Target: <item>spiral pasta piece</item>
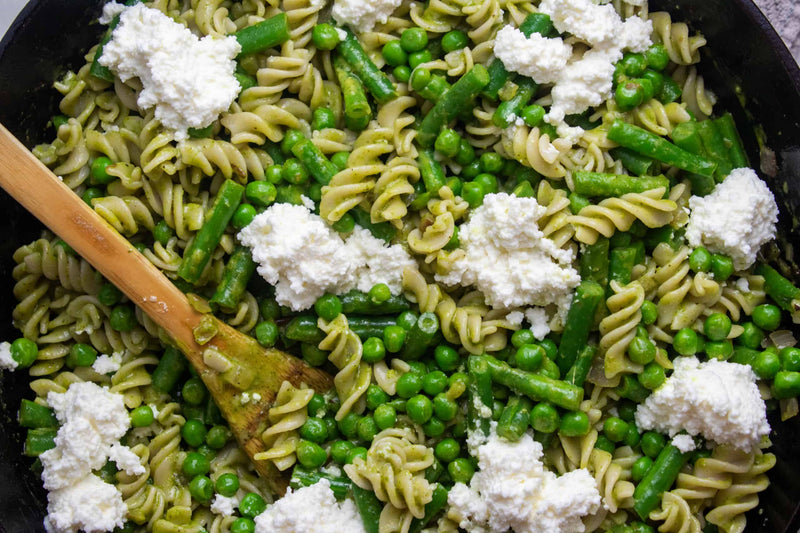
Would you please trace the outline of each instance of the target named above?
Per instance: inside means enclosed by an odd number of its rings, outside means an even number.
[[[748,471],[734,476],[730,487],[720,490],[716,495],[713,502],[713,507],[706,515],[706,519],[726,533],[742,533],[746,526],[746,520],[745,513],[758,505],[759,499],[758,494],[770,484],[766,472],[775,466],[776,460],[774,454],[756,454],[752,465]]]
[[[370,215],[372,223],[391,222],[397,226],[401,224],[400,220],[407,214],[406,197],[414,192],[413,184],[419,180],[420,174],[414,159],[403,157],[395,157],[387,164],[376,183],[373,192],[374,197],[370,210]]]
[[[308,416],[306,408],[314,393],[313,389],[305,389],[293,387],[288,381],[283,381],[274,402],[268,413],[269,427],[262,432],[261,438],[267,448],[264,452],[259,452],[253,456],[253,460],[271,460],[281,472],[292,466],[296,460],[295,450],[299,439],[297,431],[305,422]]]
[[[362,361],[362,343],[358,336],[350,329],[345,314],[341,314],[329,322],[319,318],[318,327],[327,335],[319,344],[319,349],[331,352],[328,358],[339,371],[334,377],[334,385],[340,400],[340,406],[335,416],[336,420],[340,420],[350,412],[359,413],[363,411],[365,403],[364,396],[371,381],[372,369],[370,365]]]
[[[636,333],[636,328],[641,320],[641,307],[645,299],[645,292],[640,283],[634,282],[624,286],[613,280],[610,285],[614,293],[606,302],[610,314],[600,322],[599,328],[600,332],[599,350],[604,358],[604,365],[606,377],[610,379],[621,373],[640,373],[643,369],[642,365],[632,362],[626,355],[628,346]]]
[[[549,135],[541,133],[538,127],[530,128],[525,125],[514,125],[506,129],[501,139],[501,147],[508,157],[512,158],[524,165],[532,168],[547,178],[560,179],[566,175],[566,170],[561,160],[562,156],[572,147],[572,143],[565,139],[558,138],[551,141]]]
[[[663,523],[658,528],[659,533],[700,533],[701,529],[700,523],[698,519],[692,512],[687,502],[680,496],[672,492],[664,492],[661,499],[661,506],[650,513],[649,518],[654,521]]]
[[[653,26],[653,41],[662,43],[668,51],[670,59],[673,63],[680,65],[689,65],[700,61],[699,49],[706,44],[706,40],[701,34],[689,35],[689,27],[684,23],[673,23],[669,13],[661,11],[648,14]]]

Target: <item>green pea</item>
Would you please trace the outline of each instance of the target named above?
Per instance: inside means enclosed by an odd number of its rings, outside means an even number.
[[[199,405],[204,402],[207,394],[207,390],[201,379],[197,377],[194,377],[187,380],[182,387],[182,397],[184,401],[190,405]]]
[[[166,246],[171,238],[175,235],[174,230],[167,224],[166,220],[161,219],[155,226],[152,231],[153,238],[162,245]]]
[[[360,418],[357,414],[350,412],[338,421],[338,428],[342,435],[349,439],[353,439],[357,434],[357,424]]]
[[[338,440],[332,444],[330,449],[331,457],[333,461],[339,464],[346,464],[348,455],[355,445],[348,441],[344,440]]]
[[[189,492],[194,499],[202,503],[206,503],[211,500],[213,493],[213,483],[206,475],[197,475],[189,482]]]
[[[310,441],[301,439],[297,445],[296,454],[298,462],[303,466],[310,469],[318,468],[324,464],[327,459],[327,454],[323,448],[318,444]]]
[[[341,170],[347,167],[347,162],[351,153],[344,151],[335,153],[331,158],[331,161],[337,168]]]
[[[615,444],[609,439],[604,435],[599,435],[595,443],[594,448],[596,448],[608,452],[609,454],[613,454],[616,448]]]
[[[326,401],[324,396],[316,392],[309,401],[307,405],[307,413],[309,417],[319,417],[324,416],[326,407]]]
[[[501,155],[495,152],[484,152],[479,159],[482,169],[486,173],[496,174],[502,170],[505,162]]]
[[[333,50],[339,43],[341,39],[335,27],[330,24],[324,23],[322,24],[317,24],[312,30],[312,40],[316,48],[320,50]]]
[[[656,355],[656,347],[654,343],[648,339],[637,336],[631,340],[627,350],[628,355],[634,363],[643,364],[647,364],[653,361]]]
[[[492,193],[497,193],[499,189],[497,178],[492,174],[486,173],[484,172],[475,177],[473,183],[480,183],[483,189],[487,194]]]
[[[355,227],[355,220],[350,213],[345,213],[339,220],[332,224],[332,228],[336,231],[340,233],[349,233],[353,231]]]
[[[291,158],[285,161],[283,165],[283,179],[289,183],[296,185],[302,185],[308,182],[309,178],[309,172],[299,159]]]
[[[129,416],[133,427],[146,427],[152,424],[155,418],[152,408],[147,405],[141,405],[131,411]]]
[[[458,441],[452,438],[446,438],[441,441],[435,446],[434,451],[435,456],[441,461],[449,463],[457,458],[460,454],[461,450]]]
[[[319,317],[327,321],[330,321],[337,317],[342,311],[342,304],[341,300],[338,296],[331,294],[325,294],[317,299],[314,305],[315,311]]]
[[[243,497],[238,506],[239,511],[241,515],[251,519],[254,518],[266,510],[266,502],[258,493],[250,492]]]
[[[669,63],[669,54],[665,46],[660,43],[654,43],[645,51],[645,55],[648,67],[661,72]]]
[[[361,458],[365,460],[368,452],[367,448],[359,446],[356,446],[349,451],[346,461],[346,464],[352,464],[356,458]]]
[[[555,342],[551,339],[546,338],[538,343],[545,351],[546,356],[553,361],[555,359],[558,353],[558,347]]]
[[[455,130],[448,128],[444,128],[437,137],[435,141],[434,148],[441,154],[446,157],[453,157],[457,155],[460,147],[461,137]]]
[[[335,128],[336,124],[336,118],[334,113],[331,109],[324,107],[318,107],[313,111],[312,118],[312,130],[321,130],[331,128]]]
[[[441,370],[448,372],[455,370],[460,365],[460,358],[456,349],[450,346],[441,344],[436,346],[434,353],[434,359]]]
[[[412,70],[423,64],[428,63],[433,60],[430,50],[423,50],[415,52],[409,54],[408,62],[409,66]]]
[[[365,395],[367,409],[374,410],[379,406],[386,403],[390,400],[389,396],[381,387],[376,384],[370,384]]]
[[[418,424],[423,424],[430,420],[433,414],[433,402],[426,396],[419,394],[408,399],[406,406],[406,410],[407,414],[412,421]]]
[[[447,387],[448,379],[445,373],[440,370],[435,370],[425,375],[423,379],[423,391],[430,396],[434,396],[442,392]]]
[[[116,178],[108,173],[107,171],[109,166],[113,165],[113,162],[107,157],[103,156],[99,156],[92,161],[90,168],[90,173],[94,181],[95,182],[104,185],[111,183]]]
[[[523,108],[521,117],[528,127],[536,127],[542,123],[546,112],[542,106],[537,104],[532,104]]]
[[[534,372],[540,368],[546,357],[544,349],[540,346],[535,344],[527,344],[518,348],[515,357],[517,367],[522,370]]]
[[[728,340],[722,341],[707,341],[704,346],[704,350],[709,358],[721,360],[727,360],[733,353],[733,346],[732,341]]]
[[[391,325],[384,328],[383,337],[383,342],[385,350],[391,353],[396,353],[400,351],[404,344],[406,334],[406,330],[397,325]]]
[[[622,60],[622,65],[627,76],[634,77],[638,77],[644,72],[648,65],[647,60],[644,54],[636,53],[626,53]]]
[[[277,341],[279,334],[279,329],[274,320],[267,320],[258,323],[255,328],[255,335],[260,345],[268,348],[274,346]]]
[[[301,343],[301,354],[304,361],[310,366],[317,367],[326,363],[328,359],[328,352],[319,349],[317,345],[312,343]]]
[[[630,81],[618,85],[614,96],[620,110],[627,111],[637,107],[643,102],[643,91],[640,84]]]
[[[782,369],[786,371],[800,371],[800,348],[792,347],[785,347],[779,352]]]
[[[305,138],[302,132],[295,130],[288,130],[281,142],[281,149],[284,154],[290,154],[294,146]]]
[[[622,418],[612,416],[605,420],[603,427],[603,430],[607,438],[614,443],[622,442],[624,440],[628,430],[628,423],[621,419]]]
[[[240,484],[238,476],[233,473],[224,473],[217,477],[215,484],[215,491],[225,497],[232,497],[238,491]]]
[[[760,348],[762,340],[764,339],[764,334],[762,330],[752,322],[746,322],[741,324],[743,331],[736,340],[740,344],[748,348],[755,349]]]
[[[511,336],[511,343],[514,347],[519,348],[525,345],[529,345],[535,342],[535,337],[530,329],[521,329],[514,332]]]
[[[467,46],[469,41],[466,33],[460,30],[452,30],[444,34],[441,40],[441,45],[444,52],[447,53],[457,50],[459,50]]]
[[[98,354],[96,350],[90,345],[81,343],[78,343],[71,346],[68,354],[66,358],[66,365],[71,368],[84,367],[90,367],[95,361]],[[12,359],[14,352],[12,343]]]
[[[265,177],[267,182],[275,185],[280,184],[283,179],[283,168],[280,164],[275,164],[268,167],[265,171]],[[276,190],[276,197],[277,195],[277,188]]]
[[[734,271],[732,259],[727,256],[719,254],[712,254],[711,263],[711,271],[714,276],[714,279],[720,283],[727,280],[732,275]]]
[[[424,433],[427,437],[434,438],[441,437],[439,436],[443,435],[446,429],[446,425],[442,421],[435,417],[431,417],[429,421],[421,425]]]
[[[401,65],[394,68],[392,72],[397,81],[403,83],[408,83],[410,79],[412,71],[410,67],[406,65]]]
[[[642,318],[641,320],[643,324],[649,325],[655,323],[658,316],[658,312],[656,304],[653,301],[645,300],[642,304],[640,309]]]
[[[587,435],[590,427],[588,416],[584,411],[569,411],[561,417],[559,431],[565,436],[571,437]]]
[[[382,55],[387,64],[393,67],[404,65],[408,62],[408,54],[402,47],[400,40],[395,40],[385,43],[382,49]]]
[[[423,382],[423,377],[416,373],[412,372],[407,372],[398,379],[396,386],[396,393],[401,398],[408,399],[418,394],[422,390]]]
[[[410,329],[417,323],[418,316],[415,312],[411,311],[404,311],[399,315],[397,319],[396,324],[406,330]]]
[[[476,159],[475,151],[471,144],[467,140],[462,138],[459,142],[459,148],[457,153],[454,157],[455,162],[462,166],[472,164]],[[459,182],[459,192],[457,193],[452,186],[450,187],[456,195],[460,193],[460,180]]]
[[[753,308],[752,319],[755,325],[766,331],[774,331],[780,326],[781,318],[781,310],[777,306],[770,304],[762,304]]]
[[[633,421],[630,421],[628,425],[628,430],[625,437],[624,441],[623,441],[625,445],[634,448],[639,445],[641,439],[641,435],[638,430],[638,429]]]
[[[479,160],[474,160],[468,164],[462,169],[460,177],[464,180],[469,180],[473,179],[482,172],[482,168]]]
[[[426,362],[420,361],[410,361],[406,363],[409,365],[410,369],[409,371],[417,375],[422,379],[428,371]]]
[[[397,414],[395,409],[392,405],[385,403],[376,408],[373,413],[373,417],[376,425],[379,430],[382,430],[390,428],[394,426],[397,420]]]
[[[112,309],[109,320],[112,329],[121,332],[127,332],[133,330],[138,323],[135,314],[134,308],[129,305],[117,305]]]
[[[445,393],[438,393],[433,400],[433,414],[439,419],[445,421],[449,421],[454,419],[458,413],[458,404],[447,396]]]
[[[326,441],[328,437],[327,427],[324,421],[320,418],[310,416],[300,428],[299,431],[301,438],[316,443],[322,443]]]
[[[543,362],[539,370],[538,369],[538,374],[555,380],[560,379],[560,370],[557,364],[551,359],[547,357]]]
[[[19,367],[24,368],[30,367],[36,360],[38,356],[38,348],[35,342],[32,341],[23,337],[21,337],[14,340],[11,344],[9,349],[12,359],[17,363]],[[69,352],[71,353],[74,345]]]
[[[631,476],[633,481],[637,483],[641,481],[653,465],[653,461],[650,457],[644,456],[636,460],[636,462],[632,465],[631,470]]]
[[[464,183],[462,190],[462,197],[469,205],[473,209],[481,205],[486,192],[483,186],[480,182],[473,181],[471,182]]]
[[[363,343],[362,350],[362,359],[367,363],[376,363],[384,359],[386,352],[386,350],[382,339],[377,337],[370,337]]]
[[[780,371],[775,375],[772,388],[774,398],[779,399],[783,399],[797,397],[800,393],[800,372],[790,371]]]
[[[535,431],[548,434],[553,432],[560,427],[560,418],[557,410],[553,405],[542,402],[534,406],[530,414],[530,422]]]
[[[357,424],[357,432],[359,439],[363,440],[368,442],[372,440],[379,431],[376,422],[372,416],[367,415],[362,417]]]
[[[428,37],[426,32],[424,29],[417,27],[412,27],[404,30],[401,34],[400,42],[402,49],[409,53],[417,52],[425,49],[428,43]]]
[[[55,130],[57,130],[63,125],[67,124],[69,120],[67,116],[59,114],[52,117],[52,124]]]
[[[630,422],[634,420],[637,407],[635,403],[629,400],[621,399],[617,405],[618,416],[627,422]]]
[[[92,200],[104,197],[105,193],[100,189],[96,187],[88,187],[82,196],[83,201],[91,207],[92,205]]]
[[[769,350],[765,350],[760,353],[752,363],[753,372],[761,379],[773,379],[781,369],[781,361],[779,355],[773,351]]]
[[[201,445],[205,442],[207,431],[205,424],[201,420],[191,419],[192,420],[187,420],[181,429],[181,434],[184,441],[190,446],[195,448]]]
[[[666,444],[665,437],[659,433],[650,431],[643,433],[640,444],[642,452],[649,458],[654,459],[657,457]]]
[[[255,533],[255,523],[252,519],[245,517],[239,517],[232,523],[230,529],[231,533]]]
[[[642,373],[638,377],[639,382],[648,390],[654,390],[660,387],[666,381],[666,375],[663,367],[654,362],[646,365]]]
[[[632,81],[638,84],[642,87],[643,103],[649,100],[655,95],[655,90],[653,84],[650,80],[651,79],[638,77],[632,80]]]
[[[231,432],[227,427],[220,425],[216,425],[211,427],[207,433],[205,441],[208,447],[214,450],[220,450],[227,444],[231,437]]]
[[[640,77],[647,80],[651,83],[653,90],[654,94],[658,94],[662,91],[664,84],[664,77],[661,73],[651,69],[647,69]]]
[[[673,338],[673,347],[678,354],[683,355],[693,355],[699,351],[699,339],[697,333],[693,330],[689,328],[683,328],[677,332]]]
[[[447,469],[451,479],[455,483],[461,483],[468,484],[475,472],[475,470],[471,462],[465,458],[456,458],[448,464]]]
[[[726,339],[732,328],[732,324],[729,317],[722,313],[713,313],[707,317],[704,323],[704,333],[709,340],[714,341],[722,341]]]
[[[206,474],[210,471],[210,462],[207,457],[197,452],[188,452],[182,464],[182,470],[185,475],[192,477],[199,475]]]

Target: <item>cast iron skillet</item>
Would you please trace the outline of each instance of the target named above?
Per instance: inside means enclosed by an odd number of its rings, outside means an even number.
[[[792,224],[800,209],[800,69],[760,11],[748,0],[651,0],[651,10],[668,9],[677,21],[689,21],[709,39],[701,65],[708,85],[718,91],[720,109],[731,109],[738,124],[753,165],[761,171],[778,198],[781,214],[780,236],[785,242],[800,244],[798,225]],[[104,0],[31,0],[0,44],[0,121],[29,146],[53,139],[54,131],[46,126],[57,105],[57,92],[50,88],[55,77],[66,69],[82,66],[81,55],[96,41],[103,28],[95,22]],[[22,372],[16,374],[0,373],[0,531],[11,533],[41,532],[47,499],[38,476],[30,471],[31,461],[21,455],[23,435],[15,421],[20,399],[33,397]],[[797,418],[784,425],[773,419],[775,453],[779,464],[769,473],[772,485],[761,497],[761,511],[749,513],[748,532],[797,532],[800,521],[800,424]],[[17,247],[36,238],[42,227],[0,190],[0,248],[0,339],[13,339],[19,335],[11,326],[11,312],[14,306],[11,255]],[[800,280],[796,267],[788,267],[796,280]]]

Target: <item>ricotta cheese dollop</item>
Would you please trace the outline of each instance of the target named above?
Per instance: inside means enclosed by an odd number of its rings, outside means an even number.
[[[739,168],[733,170],[710,194],[704,197],[693,196],[688,200],[691,212],[686,229],[686,238],[693,247],[704,246],[713,252],[731,256],[736,270],[744,270],[752,265],[761,246],[775,237],[778,209],[773,195],[767,186],[751,168]]]
[[[538,204],[534,198],[521,198],[504,193],[486,195],[483,204],[472,212],[469,221],[461,226],[459,236],[465,256],[454,262],[453,266],[446,274],[436,274],[436,280],[447,285],[473,285],[483,293],[488,304],[496,308],[510,308],[528,306],[544,306],[555,303],[561,308],[568,307],[572,290],[580,283],[580,276],[572,266],[573,254],[571,250],[558,248],[553,241],[545,237],[537,224],[538,219],[546,212],[546,208]]]
[[[332,9],[332,16],[339,23],[343,25],[348,25],[352,30],[360,33],[363,32],[372,31],[376,24],[386,22],[393,12],[402,2],[402,0],[335,0]]]
[[[19,365],[17,361],[13,358],[10,350],[11,346],[7,341],[2,341],[4,342],[0,342],[0,368],[5,370],[14,371]]]
[[[155,108],[155,116],[165,127],[175,130],[177,140],[186,139],[188,127],[202,128],[214,121],[220,113],[226,111],[237,96],[241,88],[234,75],[236,65],[235,58],[242,48],[233,36],[221,38],[212,36],[198,38],[187,28],[156,9],[137,4],[121,11],[118,24],[99,59],[100,64],[110,68],[123,82],[135,77],[140,79],[143,87],[136,101],[141,109]]]
[[[638,407],[635,416],[637,427],[643,430],[654,430],[673,436],[684,430],[691,436],[699,435],[718,444],[728,444],[748,452],[758,447],[762,437],[769,434],[770,427],[766,417],[766,407],[756,383],[756,377],[750,366],[725,361],[711,360],[702,363],[695,357],[679,357],[674,360],[674,373]]]
[[[378,283],[387,283],[393,295],[401,292],[402,271],[408,266],[416,268],[416,263],[401,245],[389,245],[371,235],[368,230],[357,227],[345,241],[320,217],[312,213],[307,205],[300,206],[282,203],[274,205],[255,217],[251,223],[240,231],[238,238],[245,245],[251,248],[253,258],[258,264],[257,270],[262,277],[275,287],[276,301],[297,311],[309,308],[325,293],[341,294],[355,288],[365,292]]]
[[[517,533],[567,533],[585,531],[581,517],[594,513],[600,508],[601,500],[594,478],[586,469],[578,469],[558,477],[545,469],[541,461],[543,453],[542,446],[526,433],[518,442],[509,442],[492,433],[487,441],[477,448],[478,470],[471,479],[469,486],[462,483],[455,483],[448,496],[449,511],[448,517],[458,522],[460,527],[470,533],[504,533],[510,529]]]

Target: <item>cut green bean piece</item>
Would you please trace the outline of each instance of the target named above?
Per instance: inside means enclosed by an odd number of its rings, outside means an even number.
[[[305,166],[314,179],[321,185],[328,185],[333,176],[338,173],[338,169],[322,152],[314,143],[305,138],[295,144],[291,149],[292,152]]]
[[[655,162],[650,158],[626,148],[618,147],[610,150],[611,156],[620,161],[625,168],[634,175],[639,176],[647,175],[652,173],[654,168]]]
[[[492,379],[495,382],[508,387],[519,394],[523,394],[536,401],[546,401],[569,410],[578,410],[583,397],[583,389],[564,381],[553,379],[534,373],[510,367],[507,363],[502,362],[486,354],[485,359],[489,367]]]
[[[241,47],[239,57],[263,51],[288,41],[290,37],[290,30],[286,13],[280,13],[251,26],[246,27],[233,34]]]
[[[318,344],[325,336],[324,332],[318,328],[317,319],[313,314],[302,314],[293,318],[285,327],[283,333],[286,338],[290,340],[313,344]]]
[[[529,37],[534,33],[538,33],[546,37],[554,30],[554,27],[550,16],[544,13],[538,12],[529,14],[522,23],[519,28],[522,33],[527,37]]]
[[[609,271],[609,281],[615,281],[622,285],[627,285],[631,281],[633,269],[637,262],[638,251],[634,246],[615,248],[610,251]]]
[[[492,118],[493,123],[500,128],[506,128],[518,117],[522,114],[522,110],[534,96],[538,88],[537,83],[530,78],[522,76],[516,76],[515,81],[518,88],[513,97],[508,100],[501,103],[497,108]]]
[[[345,499],[352,489],[352,485],[349,479],[324,473],[317,470],[310,470],[298,465],[293,469],[291,478],[289,484],[294,490],[304,487],[308,487],[314,485],[322,479],[326,479],[330,483],[330,487],[336,499],[340,501]]]
[[[220,306],[224,311],[229,312],[235,310],[244,294],[246,290],[247,284],[255,271],[256,265],[252,258],[251,252],[249,248],[245,246],[237,246],[234,250],[225,267],[223,277],[210,301]]]
[[[366,533],[379,533],[379,526],[380,515],[383,508],[383,504],[377,497],[373,491],[364,489],[352,483],[351,487],[354,501],[362,521]]]
[[[165,350],[152,374],[152,388],[159,392],[166,393],[171,392],[177,384],[187,366],[187,362],[184,356],[176,349],[168,346]]]
[[[374,302],[366,293],[354,289],[339,296],[342,304],[342,312],[348,315],[356,314],[365,315],[396,315],[411,308],[408,300],[401,295],[392,295],[389,299],[379,303]]]
[[[363,342],[372,337],[382,338],[384,329],[391,325],[396,325],[396,318],[393,316],[378,315],[376,316],[352,316],[348,317],[349,327]]]
[[[468,111],[472,101],[488,83],[489,79],[488,69],[477,63],[473,68],[461,77],[439,100],[423,119],[419,127],[418,140],[423,147],[428,148],[432,146],[441,129],[463,112]]]
[[[355,208],[348,212],[355,220],[358,225],[366,229],[376,238],[389,242],[393,239],[397,231],[395,227],[388,222],[383,222],[375,223],[371,222],[370,213],[360,208]]]
[[[564,379],[567,383],[574,385],[578,387],[582,387],[591,369],[594,357],[597,351],[596,346],[590,345],[586,345],[581,351],[572,367],[567,372]]]
[[[490,423],[492,416],[491,409],[494,403],[492,388],[492,378],[486,356],[473,356],[468,357],[467,364],[467,370],[469,378],[468,389],[469,400],[468,407],[468,417],[472,431],[479,431],[487,437],[490,433]]]
[[[188,246],[177,272],[182,279],[191,283],[195,283],[199,280],[213,253],[219,244],[220,240],[244,193],[245,187],[231,180],[225,180],[219,190],[211,210],[211,214]]]
[[[770,266],[765,264],[761,264],[756,268],[756,273],[764,277],[765,281],[765,290],[770,297],[783,309],[790,312],[794,323],[800,323],[800,288],[796,287],[790,280],[783,276],[776,270]]]
[[[499,58],[495,58],[488,67],[489,81],[482,91],[481,94],[492,100],[497,100],[499,91],[503,87],[510,77],[510,74],[505,67]]]
[[[409,533],[420,533],[440,511],[442,511],[447,503],[449,493],[447,488],[438,483],[433,490],[432,499],[424,506],[424,516],[420,519],[414,518],[409,528]]]
[[[670,488],[675,481],[682,467],[690,457],[691,453],[683,453],[671,444],[667,444],[661,451],[655,461],[642,480],[636,487],[634,494],[634,509],[641,519],[647,519],[650,513],[661,502],[661,495]]]
[[[640,176],[640,177],[606,173],[583,171],[578,171],[573,174],[575,192],[590,197],[618,197],[628,193],[639,193],[662,187],[669,188],[669,180],[663,176]]]
[[[400,355],[402,359],[407,361],[419,359],[423,354],[432,341],[439,328],[439,321],[436,315],[431,312],[427,312],[421,314],[415,323],[407,333],[404,345]]]
[[[725,143],[729,159],[732,164],[733,168],[738,168],[749,167],[749,160],[743,146],[742,140],[737,129],[733,116],[729,113],[726,113],[713,121],[717,129],[720,133]]]
[[[585,246],[580,258],[580,275],[582,280],[594,281],[603,287],[607,286],[609,271],[609,238],[600,237],[595,244]]]
[[[18,422],[23,427],[32,429],[37,428],[57,428],[59,424],[54,412],[51,408],[26,399],[22,399],[18,416]]]
[[[398,96],[394,85],[391,81],[372,61],[366,53],[355,35],[346,29],[347,37],[339,43],[337,50],[349,65],[352,70],[361,80],[366,88],[379,103],[386,103]]]
[[[608,138],[617,143],[636,152],[675,167],[691,172],[712,177],[717,166],[715,162],[706,158],[695,155],[680,148],[676,145],[646,130],[625,122],[618,118],[612,123],[608,133]]]
[[[530,414],[533,404],[531,400],[525,397],[519,396],[515,396],[509,399],[500,417],[496,430],[497,434],[509,441],[514,442],[520,439],[529,426]]]
[[[706,120],[698,123],[698,130],[708,157],[717,163],[717,167],[714,173],[714,177],[717,182],[721,182],[731,171],[733,167],[728,155],[728,151],[723,138],[720,132],[713,121]]]
[[[421,176],[425,185],[426,190],[433,195],[437,195],[440,188],[445,185],[446,179],[445,173],[443,168],[436,160],[434,156],[434,151],[430,149],[424,149],[419,151],[418,158],[418,163]]]
[[[582,281],[575,291],[569,311],[559,347],[559,351],[555,361],[563,376],[574,363],[580,351],[587,343],[589,333],[592,328],[595,312],[598,305],[605,299],[605,291],[602,286],[593,281]]]
[[[356,131],[360,131],[366,128],[372,116],[372,110],[367,99],[364,86],[359,78],[354,74],[349,65],[344,59],[337,55],[333,61],[334,69],[342,91],[344,103],[345,125],[350,129]]]
[[[24,455],[31,457],[37,457],[43,453],[55,447],[55,438],[58,431],[54,428],[36,428],[28,430],[24,446]]]

